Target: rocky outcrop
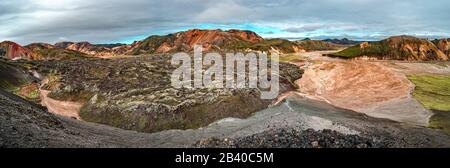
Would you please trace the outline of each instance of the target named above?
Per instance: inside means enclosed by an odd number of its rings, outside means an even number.
[[[43,50],[47,49],[51,49],[56,48],[55,46],[47,43],[32,43],[25,46],[25,48],[27,48],[33,51]]]
[[[293,129],[272,129],[264,132],[245,137],[220,139],[221,138],[211,138],[197,142],[193,147],[206,148],[385,148],[390,145],[385,141],[378,141],[373,138],[362,137],[358,135],[347,135],[331,130],[325,130],[317,131],[310,129],[300,131]]]
[[[5,50],[2,48],[0,48],[0,57],[5,57],[6,55],[6,50]]]
[[[49,97],[59,100],[86,102],[80,113],[81,120],[111,125],[120,128],[146,132],[153,132],[170,129],[187,129],[205,126],[216,120],[228,117],[244,118],[255,112],[265,108],[273,101],[260,99],[260,91],[256,89],[229,89],[225,88],[203,89],[176,89],[171,86],[170,75],[175,68],[170,63],[170,54],[157,54],[150,57],[137,57],[122,59],[105,59],[66,61],[49,64],[43,63],[40,68],[45,75],[45,70],[56,72],[60,75],[60,85],[50,93]],[[280,64],[280,73],[281,91],[293,90],[293,81],[301,77],[302,72],[295,65],[285,64]]]
[[[20,45],[14,42],[8,41],[4,41],[0,43],[0,48],[3,49],[4,53],[5,53],[4,56],[9,59],[25,59],[36,60],[40,59],[38,56],[28,49],[23,47]]]
[[[0,89],[7,90],[11,90],[9,91],[15,90],[21,86],[22,85],[30,83],[37,81],[36,77],[35,77],[31,74],[29,69],[28,69],[19,63],[15,62],[7,61],[9,60],[0,59]]]
[[[56,48],[65,49],[69,46],[75,43],[73,42],[68,42],[64,41],[66,42],[58,42],[54,44],[56,45],[54,45]]]
[[[450,58],[450,39],[439,39],[441,40],[436,40],[432,42],[443,52]]]
[[[373,42],[365,43],[364,46],[357,45],[346,49],[340,52],[331,55],[333,56],[356,59],[359,57],[380,59],[385,60],[395,60],[418,61],[445,61],[449,60],[449,57],[435,45],[431,42],[427,40],[418,38],[411,36],[394,36],[387,39],[377,42]]]
[[[363,49],[370,46],[368,42],[363,42],[359,44],[360,48]]]

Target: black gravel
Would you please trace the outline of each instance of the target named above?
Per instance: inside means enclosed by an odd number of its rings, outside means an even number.
[[[199,142],[194,145],[194,147],[207,148],[373,148],[388,147],[388,143],[385,141],[379,140],[375,138],[367,138],[356,135],[345,135],[332,130],[326,130],[316,131],[312,129],[301,131],[293,129],[277,129],[275,130],[271,130],[241,138],[233,139],[228,139],[210,138]]]

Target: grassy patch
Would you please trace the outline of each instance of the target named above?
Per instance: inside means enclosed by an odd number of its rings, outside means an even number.
[[[413,94],[426,108],[431,109],[445,111],[450,111],[450,76],[428,75],[411,75],[407,77],[417,86]]]
[[[353,57],[360,56],[362,51],[360,47],[358,46],[353,46],[351,47],[350,47],[340,52],[333,54],[335,56],[351,58]]]
[[[370,45],[364,48],[361,48],[360,45],[356,45],[334,54],[331,54],[334,56],[348,58],[352,58],[362,56],[372,56],[372,57],[388,55],[403,55],[406,53],[400,53],[391,49],[387,43],[383,42],[371,42]]]
[[[284,55],[280,55],[278,60],[274,60],[274,61],[285,62],[300,62],[305,60],[305,58],[297,54],[288,54]]]
[[[408,79],[412,81],[416,86],[415,90],[413,94],[416,99],[422,103],[425,108],[433,110],[434,114],[430,119],[429,128],[441,129],[446,133],[450,134],[450,76],[432,75],[409,75]]]

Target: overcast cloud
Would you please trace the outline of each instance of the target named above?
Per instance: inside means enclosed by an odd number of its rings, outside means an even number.
[[[331,37],[343,37],[380,38],[392,35],[405,34],[434,37],[450,37],[450,17],[449,13],[450,0],[436,0],[432,1],[422,0],[284,0],[277,1],[269,0],[223,0],[219,1],[203,0],[82,0],[3,0],[0,4],[0,41],[11,40],[24,44],[35,42],[48,42],[52,43],[65,40],[72,41],[89,41],[95,43],[124,42],[140,39],[153,34],[163,34],[193,28],[240,28],[253,30],[265,37],[314,37],[318,38]]]

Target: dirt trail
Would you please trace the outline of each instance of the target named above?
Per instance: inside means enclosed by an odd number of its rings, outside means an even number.
[[[408,123],[416,125],[426,126],[432,113],[422,107],[420,103],[411,96],[414,86],[402,73],[396,72],[390,68],[380,64],[363,61],[322,61],[324,62],[309,67],[301,79],[296,82],[300,86],[298,91],[308,97],[320,100],[325,101],[338,107],[349,109],[366,114],[373,117],[390,119],[396,121]]]
[[[83,105],[83,104],[78,102],[62,101],[53,99],[47,96],[52,91],[45,90],[41,87],[39,88],[40,92],[41,104],[47,108],[49,112],[62,116],[68,117],[71,118],[75,118],[79,120],[81,120],[81,119],[79,115],[80,110]],[[46,80],[42,81],[45,85],[46,81]]]

